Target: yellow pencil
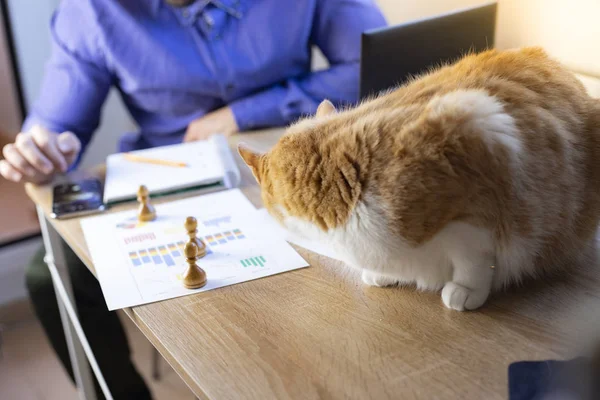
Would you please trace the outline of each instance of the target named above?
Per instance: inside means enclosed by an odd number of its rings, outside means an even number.
[[[185,163],[158,159],[144,157],[136,155],[129,153],[124,153],[124,158],[130,161],[137,162],[154,164],[174,167],[178,167],[180,168],[189,166]]]

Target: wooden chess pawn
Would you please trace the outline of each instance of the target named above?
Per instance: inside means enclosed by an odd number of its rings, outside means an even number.
[[[149,191],[145,185],[141,185],[138,190],[137,195],[137,199],[140,204],[138,210],[138,220],[145,222],[154,220],[156,217],[156,212],[154,208],[150,202]]]
[[[189,241],[184,248],[184,253],[188,264],[188,268],[183,276],[183,284],[186,288],[191,289],[195,289],[203,287],[205,285],[207,280],[205,271],[199,267],[196,263],[198,256],[199,248],[194,241]]]
[[[184,226],[186,230],[189,237],[189,240],[194,242],[197,246],[199,250],[198,251],[198,258],[203,258],[206,254],[206,246],[202,240],[197,237],[197,226],[198,224],[196,218],[189,216],[191,217],[187,217]]]

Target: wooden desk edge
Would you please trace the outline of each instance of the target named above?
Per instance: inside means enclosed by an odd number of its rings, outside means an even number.
[[[143,334],[152,345],[161,355],[184,382],[192,392],[198,399],[210,399],[210,398],[185,369],[178,365],[174,356],[170,353],[159,339],[152,333],[148,327],[138,316],[133,308],[130,307],[122,309],[123,311]]]

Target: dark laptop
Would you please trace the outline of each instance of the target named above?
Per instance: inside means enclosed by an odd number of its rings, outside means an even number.
[[[444,62],[454,61],[470,51],[479,52],[494,47],[497,4],[493,3],[421,20],[414,21],[401,25],[373,30],[363,33],[361,47],[360,90],[361,98],[375,95],[381,91],[404,83],[409,77],[425,72],[431,67]]]

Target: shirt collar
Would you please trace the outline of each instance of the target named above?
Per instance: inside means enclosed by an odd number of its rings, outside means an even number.
[[[197,16],[211,3],[216,7],[221,9],[230,15],[236,18],[242,18],[245,7],[244,0],[197,0],[188,6],[177,9],[173,8],[181,23],[186,24],[186,18],[181,17],[184,15],[192,15]],[[156,14],[162,6],[169,6],[162,0],[153,0],[153,4],[152,4],[154,13]]]

